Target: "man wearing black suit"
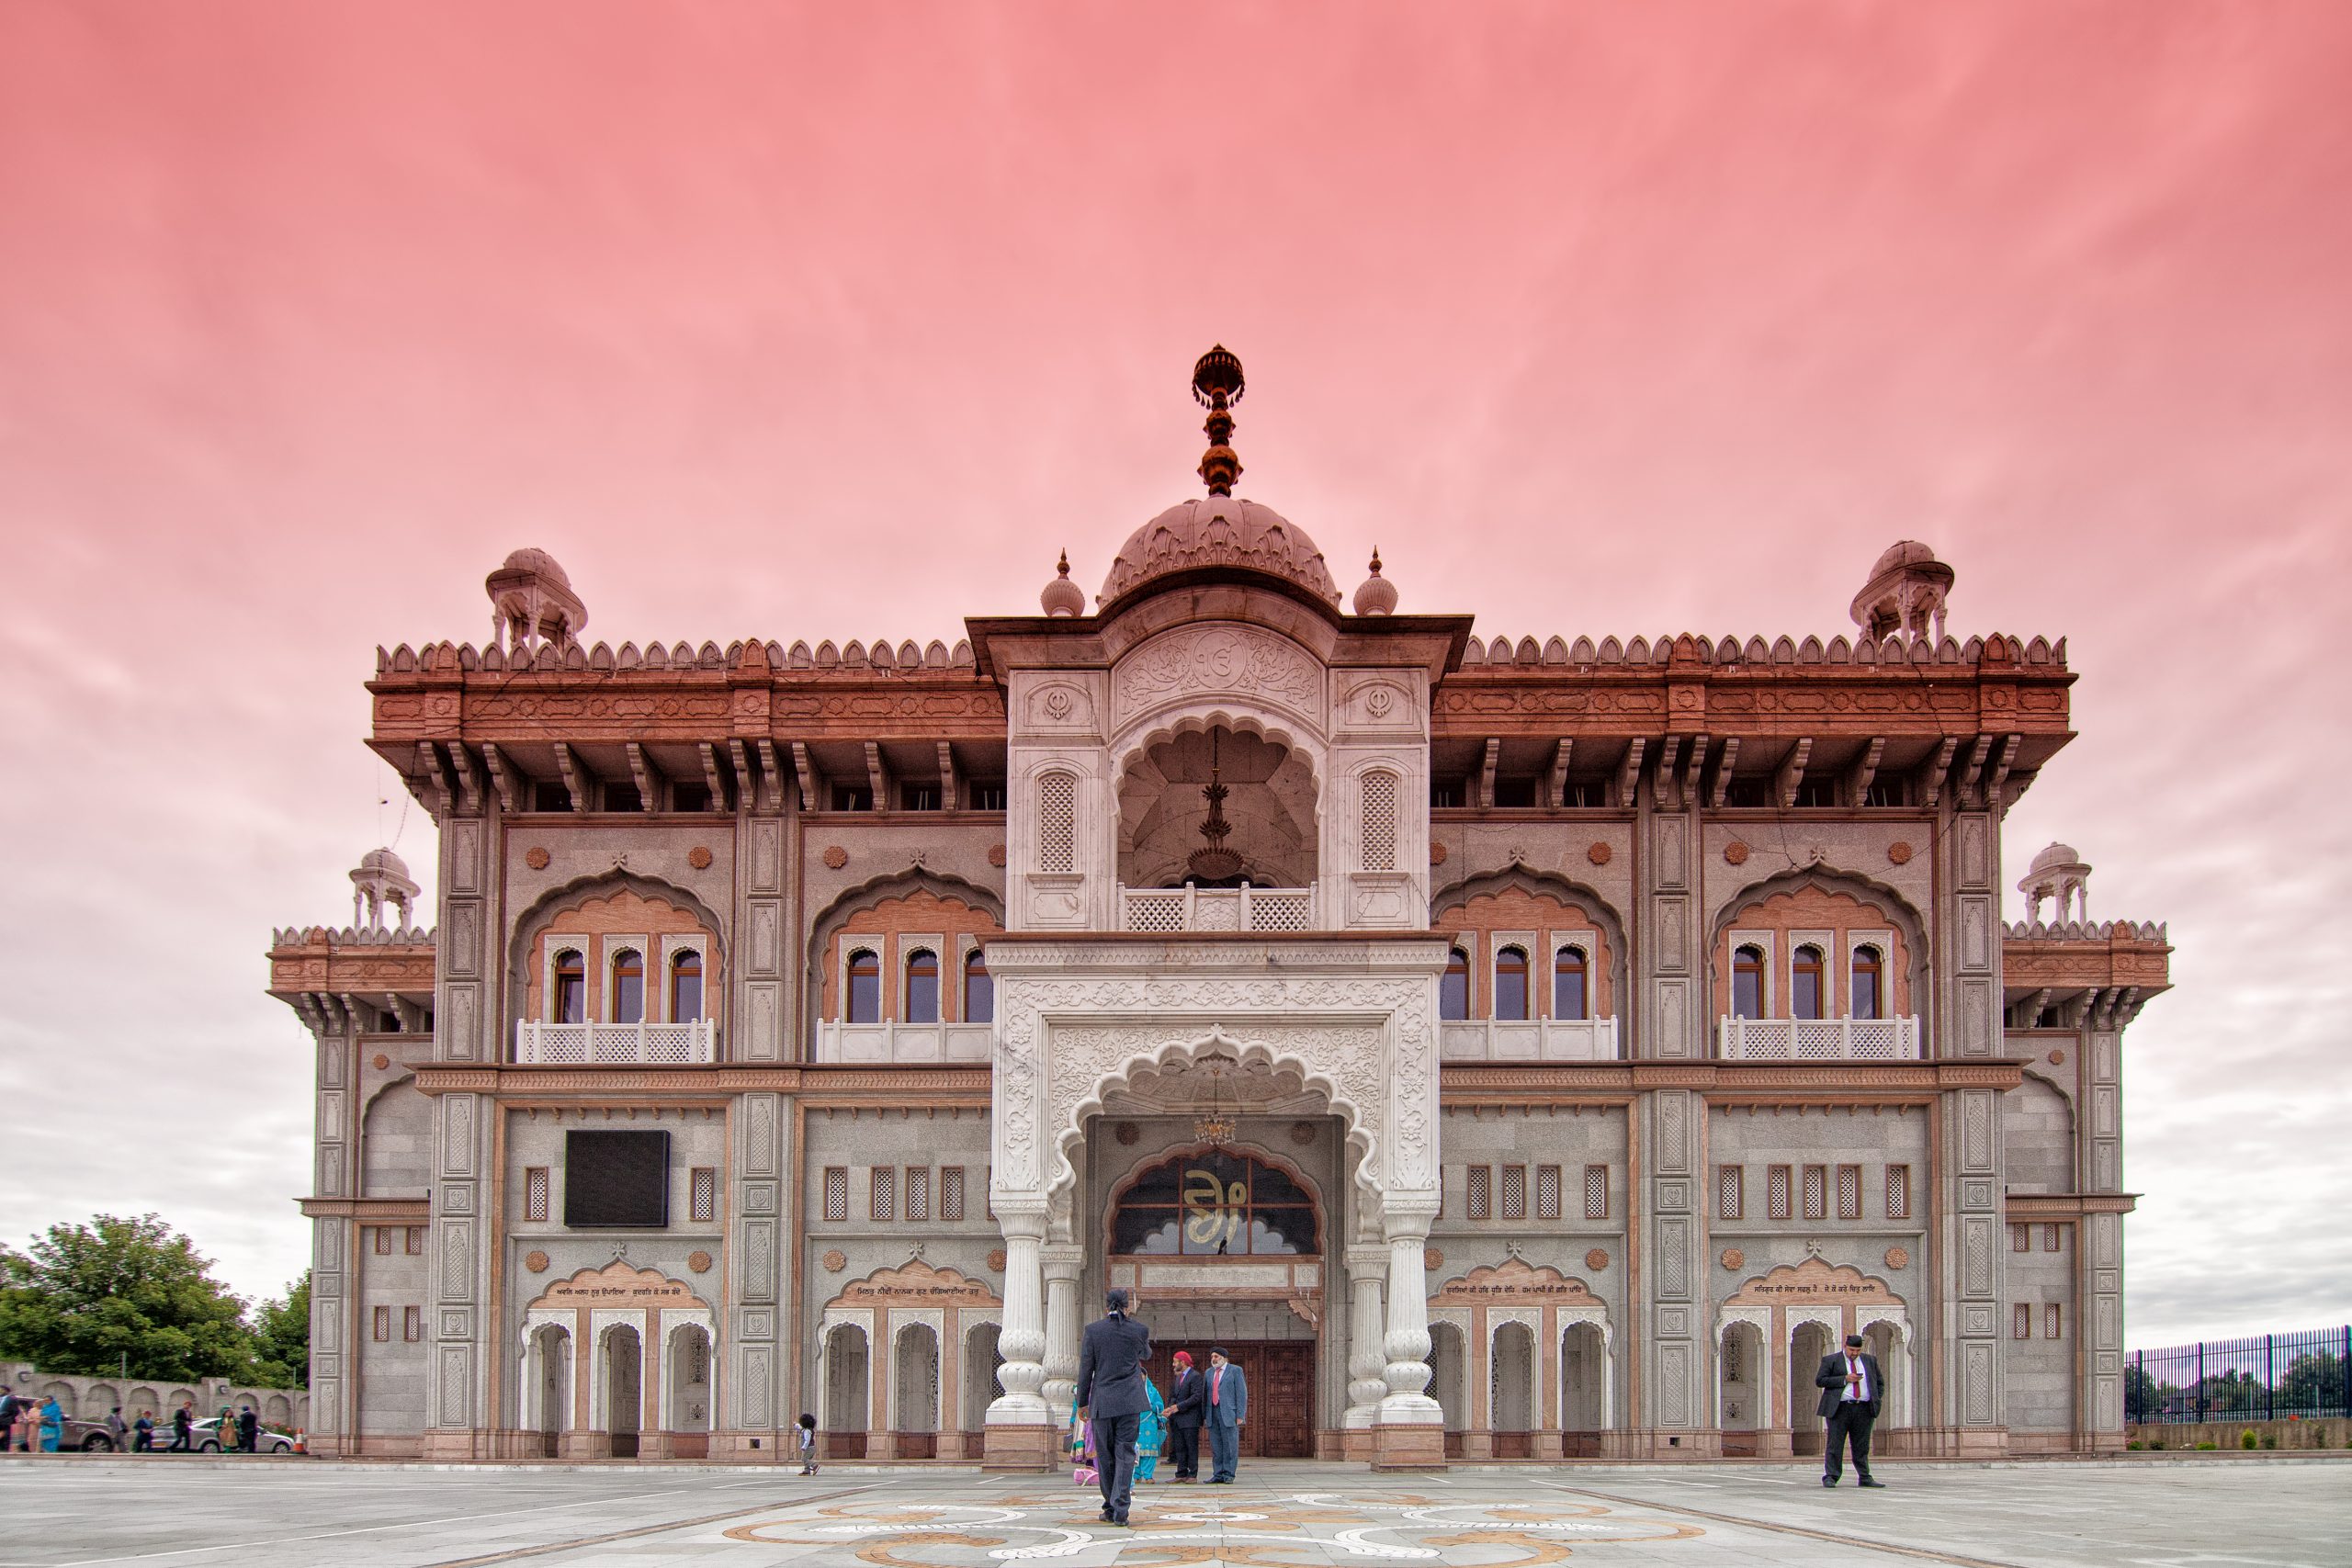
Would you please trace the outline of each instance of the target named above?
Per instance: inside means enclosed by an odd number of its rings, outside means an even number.
[[[1841,1478],[1843,1450],[1849,1443],[1860,1487],[1876,1488],[1883,1485],[1873,1479],[1870,1468],[1870,1435],[1883,1398],[1883,1381],[1877,1359],[1863,1351],[1864,1339],[1858,1333],[1846,1336],[1844,1351],[1825,1357],[1816,1374],[1816,1385],[1822,1390],[1817,1412],[1826,1421],[1824,1487],[1835,1488]]]
[[[1148,1404],[1143,1368],[1152,1350],[1148,1328],[1128,1318],[1128,1292],[1116,1287],[1108,1292],[1106,1316],[1088,1325],[1083,1336],[1075,1397],[1080,1418],[1089,1420],[1103,1502],[1102,1521],[1121,1527],[1127,1525],[1140,1422]]]
[[[1174,1483],[1197,1483],[1198,1448],[1201,1427],[1205,1416],[1206,1384],[1202,1375],[1193,1369],[1189,1353],[1179,1349],[1173,1358],[1177,1374],[1173,1397],[1165,1413],[1170,1450],[1175,1466]]]

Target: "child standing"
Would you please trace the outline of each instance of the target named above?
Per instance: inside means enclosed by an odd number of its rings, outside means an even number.
[[[800,1473],[805,1476],[817,1474],[816,1436],[817,1423],[813,1414],[804,1413],[798,1418],[796,1430],[797,1449],[802,1463]]]

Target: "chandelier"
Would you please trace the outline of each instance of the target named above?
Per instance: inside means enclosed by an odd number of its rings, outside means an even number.
[[[1196,1115],[1193,1121],[1193,1134],[1195,1141],[1216,1146],[1227,1143],[1236,1137],[1238,1118],[1221,1105],[1222,1084],[1228,1063],[1226,1058],[1212,1056],[1203,1064],[1211,1084],[1209,1107],[1205,1112]]]

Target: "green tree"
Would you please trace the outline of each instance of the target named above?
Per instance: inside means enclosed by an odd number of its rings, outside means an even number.
[[[309,1388],[311,1273],[307,1269],[299,1279],[291,1282],[284,1298],[264,1301],[256,1311],[257,1372],[267,1386]]]
[[[0,1288],[0,1356],[29,1361],[48,1372],[113,1376],[127,1364],[130,1376],[187,1382],[203,1377],[254,1378],[256,1348],[242,1301],[210,1274],[210,1262],[156,1214],[128,1218],[101,1214],[85,1224],[54,1224],[24,1253],[5,1257],[6,1285]]]
[[[2343,1358],[2325,1350],[2297,1355],[2279,1379],[2278,1398],[2280,1408],[2309,1416],[2343,1408],[2345,1394]]]

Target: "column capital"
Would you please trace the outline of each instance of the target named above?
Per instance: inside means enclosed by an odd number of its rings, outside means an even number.
[[[1080,1246],[1066,1244],[1049,1244],[1041,1247],[1039,1255],[1045,1276],[1048,1282],[1063,1280],[1075,1281],[1082,1272],[1088,1250]]]

